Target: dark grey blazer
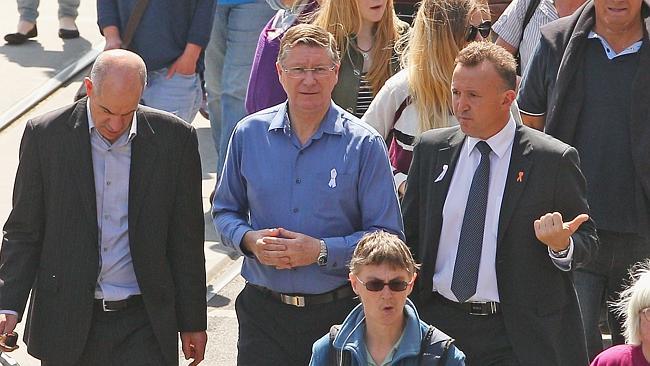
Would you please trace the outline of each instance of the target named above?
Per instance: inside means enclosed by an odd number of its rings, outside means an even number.
[[[505,326],[514,351],[523,366],[549,366],[558,365],[575,366],[588,364],[584,334],[576,296],[570,272],[564,272],[555,267],[547,252],[547,247],[535,238],[533,222],[545,213],[557,211],[569,219],[589,211],[585,196],[585,180],[579,169],[579,158],[575,149],[547,135],[524,126],[517,126],[500,213],[490,213],[499,215],[496,261],[497,282]],[[407,188],[403,202],[403,213],[407,243],[422,267],[414,293],[417,303],[426,303],[432,296],[432,283],[442,223],[442,210],[465,136],[458,127],[430,131],[423,134],[421,141],[414,149],[413,161],[409,172]],[[575,248],[573,268],[590,260],[598,246],[593,223],[589,221],[583,224],[573,236]],[[449,169],[441,181],[434,182],[446,163]]]
[[[72,364],[81,355],[91,324],[94,294],[99,267],[98,236],[94,180],[85,98],[76,103],[49,113],[28,122],[21,142],[20,160],[15,183],[12,211],[5,225],[0,258],[0,309],[15,310],[22,316],[31,289],[31,300],[24,339],[31,355],[54,364]],[[137,111],[137,136],[133,139],[129,187],[129,239],[134,268],[147,313],[164,356],[170,366],[178,363],[177,332],[206,330],[205,266],[204,261],[204,226],[201,193],[201,169],[196,131],[173,115],[140,106]]]

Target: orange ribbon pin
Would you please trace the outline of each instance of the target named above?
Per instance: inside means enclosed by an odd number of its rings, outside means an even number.
[[[523,180],[524,172],[519,170],[518,175],[516,179],[517,182],[522,182]]]

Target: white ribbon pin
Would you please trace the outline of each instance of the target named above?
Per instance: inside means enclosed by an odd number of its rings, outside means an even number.
[[[328,186],[331,188],[335,188],[336,186],[336,181],[337,173],[336,169],[333,168],[330,172],[330,180]]]
[[[446,173],[448,169],[448,165],[446,164],[444,164],[442,168],[442,170],[438,177],[436,178],[434,182],[438,182],[442,180],[446,174]]]

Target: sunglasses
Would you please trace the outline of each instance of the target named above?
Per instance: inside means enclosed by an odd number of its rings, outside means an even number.
[[[392,280],[388,282],[383,281],[378,279],[371,280],[366,282],[364,282],[355,275],[355,276],[360,283],[365,286],[368,291],[374,292],[378,292],[383,290],[385,286],[388,286],[391,291],[396,292],[400,292],[406,290],[407,288],[413,281],[408,282],[400,280]]]
[[[490,34],[491,30],[492,22],[490,21],[486,21],[481,23],[477,26],[470,24],[467,29],[468,29],[467,34],[466,40],[469,42],[476,40],[477,33],[480,33],[483,38],[488,38]]]

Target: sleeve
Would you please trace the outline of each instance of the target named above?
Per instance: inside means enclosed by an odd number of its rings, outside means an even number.
[[[12,210],[4,227],[4,233],[0,255],[0,309],[14,311],[18,313],[20,321],[26,305],[29,293],[36,276],[42,245],[45,219],[44,212],[43,179],[39,155],[39,143],[34,125],[30,120],[25,129],[20,146],[19,163],[14,186]]]
[[[246,232],[253,230],[248,221],[249,210],[247,193],[246,182],[241,173],[242,146],[243,144],[241,131],[238,125],[234,131],[228,146],[225,162],[221,177],[217,185],[215,195],[212,212],[213,220],[216,231],[221,234],[222,243],[238,252],[241,255],[249,255],[242,250],[241,246],[242,240]]]
[[[571,265],[573,257],[574,247],[572,238],[568,238],[570,239],[570,243],[568,248],[568,252],[565,257],[559,257],[554,254],[550,248],[547,249],[549,256],[553,262],[554,265],[559,269],[563,271],[571,271]]]
[[[204,49],[208,44],[213,24],[213,19],[215,11],[215,0],[198,0],[190,26],[188,33],[187,43],[190,43],[198,45]]]
[[[204,240],[204,225],[202,195],[202,175],[196,130],[192,128],[184,144],[177,174],[177,186],[169,231],[169,240],[167,257],[174,277],[176,293],[176,306],[178,326],[178,331],[201,331],[207,329],[206,290],[206,282]]]
[[[326,270],[333,270],[339,272],[341,267],[347,265],[360,238],[367,232],[382,230],[395,234],[404,240],[402,219],[396,191],[384,141],[376,134],[366,142],[367,146],[364,150],[360,167],[357,199],[361,215],[361,230],[347,236],[323,238],[326,243],[328,251],[328,258]]]
[[[310,361],[309,366],[325,366],[329,365],[328,361],[329,349],[330,349],[329,334],[326,334],[315,342],[312,347],[312,353]]]
[[[523,23],[527,9],[530,3],[530,0],[513,0],[507,7],[494,25],[493,29],[495,33],[514,48],[518,48],[522,37],[523,28],[522,30]]]
[[[556,179],[554,198],[554,204],[562,214],[565,221],[570,220],[580,214],[589,214],[589,208],[586,197],[586,181],[579,167],[579,159],[577,150],[572,147],[568,147],[563,153]],[[598,248],[598,242],[594,222],[590,219],[584,222],[572,236],[573,246],[573,257],[572,268],[579,268],[589,263],[596,255]]]
[[[546,114],[548,93],[548,88],[546,76],[548,71],[546,66],[551,58],[551,52],[550,47],[546,40],[542,38],[535,51],[524,73],[521,83],[517,99],[518,106],[521,112],[528,115],[537,116],[542,116]]]
[[[116,26],[121,29],[121,24],[119,12],[117,4],[117,0],[97,0],[97,20],[100,31],[108,26]]]
[[[401,101],[396,101],[396,97],[394,93],[395,87],[389,78],[383,88],[381,88],[371,103],[368,109],[364,114],[361,119],[376,130],[382,137],[385,141],[393,127],[394,116]]]

